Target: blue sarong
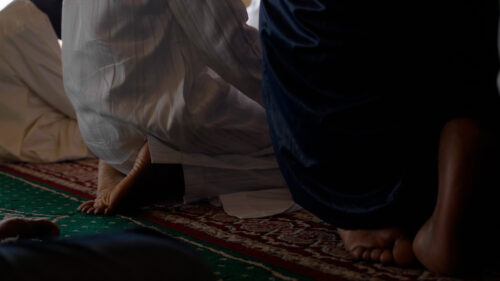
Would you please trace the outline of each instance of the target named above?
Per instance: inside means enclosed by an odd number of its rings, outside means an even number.
[[[375,228],[394,225],[419,224],[429,216],[435,204],[437,188],[437,153],[440,132],[445,123],[453,118],[464,117],[488,120],[499,111],[496,78],[498,71],[497,31],[498,23],[498,1],[485,0],[471,1],[419,1],[285,0],[266,0],[261,4],[260,27],[263,50],[263,91],[274,145],[280,167],[292,192],[295,201],[327,222],[342,228]]]

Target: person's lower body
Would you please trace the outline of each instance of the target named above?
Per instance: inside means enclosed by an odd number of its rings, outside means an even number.
[[[57,240],[35,241],[20,241],[12,243],[0,244],[0,279],[13,281],[50,280],[105,280],[109,281],[140,280],[216,280],[210,268],[195,251],[185,244],[148,229],[135,229],[127,231]]]
[[[10,147],[0,148],[0,161],[11,162],[46,163],[50,163],[64,161],[85,159],[94,157],[85,144],[79,129],[77,121],[61,114],[54,108],[52,112],[48,112],[37,119],[24,133],[23,138],[19,140],[20,144],[20,150],[16,151]],[[27,111],[35,111],[40,109],[35,108],[27,108]]]
[[[99,164],[98,179],[98,187],[96,199],[85,202],[78,208],[81,212],[98,214],[125,211],[156,202],[168,200],[189,203],[216,198],[221,195],[270,189],[288,189],[279,169],[246,170],[226,169],[174,164],[151,164],[151,157],[147,142],[140,151],[130,172],[126,175],[115,169],[110,165],[101,160]]]
[[[428,251],[429,245],[447,239],[451,233],[470,227],[469,223],[457,224],[467,217],[476,217],[488,212],[492,205],[482,204],[482,213],[469,212],[478,201],[487,201],[489,190],[484,180],[489,175],[477,172],[479,166],[492,171],[493,162],[486,155],[493,150],[491,133],[497,128],[499,104],[496,80],[498,61],[496,38],[498,3],[482,4],[472,9],[458,4],[450,8],[471,14],[467,20],[442,18],[439,7],[426,13],[426,7],[404,10],[409,14],[401,13],[379,16],[389,9],[369,3],[353,5],[347,1],[319,1],[306,4],[299,1],[268,1],[261,5],[261,32],[264,62],[263,87],[273,142],[280,166],[296,201],[324,220],[338,227],[346,249],[356,258],[407,265],[413,262],[414,254],[429,269],[442,272],[456,272],[466,254],[457,248],[465,239],[475,240],[473,234],[463,239],[450,239],[448,243]],[[416,25],[421,11],[430,17],[426,25]],[[443,259],[448,254],[457,254],[460,258],[449,263]],[[467,43],[454,42],[457,29]],[[432,47],[424,43],[433,41]]]
[[[93,156],[86,146],[79,129],[77,121],[59,113],[55,107],[52,111],[40,116],[29,128],[25,133],[20,152],[19,159],[21,161],[40,163],[45,163],[92,158]],[[36,108],[29,108],[26,110],[36,110]],[[43,102],[41,98],[39,102]]]
[[[494,202],[490,199],[493,194],[492,187],[500,185],[500,179],[495,176],[500,168],[498,161],[500,157],[498,144],[499,139],[494,135],[493,128],[484,127],[480,122],[470,118],[456,118],[446,123],[441,133],[439,144],[437,166],[438,173],[437,196],[433,213],[423,225],[420,221],[414,225],[419,229],[411,228],[404,232],[401,227],[395,227],[365,230],[353,229],[339,229],[339,233],[344,241],[347,249],[357,258],[385,263],[393,261],[401,265],[410,265],[415,255],[420,263],[430,270],[443,273],[463,273],[476,270],[486,259],[477,259],[477,256],[491,257],[492,238],[498,231],[498,224],[488,219],[487,214],[494,212]],[[424,183],[430,186],[437,186],[432,182]],[[421,212],[419,208],[415,206],[414,212]],[[417,200],[422,203],[429,200]]]
[[[132,168],[128,174],[124,174],[102,160],[99,161],[97,194],[95,199],[82,203],[78,208],[79,211],[91,214],[109,214],[120,211],[125,211],[149,204],[166,200],[181,200],[184,193],[184,179],[182,166],[175,164],[152,164],[148,143],[146,142],[137,155]]]

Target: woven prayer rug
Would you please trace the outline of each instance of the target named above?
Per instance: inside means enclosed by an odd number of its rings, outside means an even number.
[[[0,218],[12,216],[45,217],[55,220],[61,228],[61,236],[66,237],[96,233],[139,225],[151,227],[184,241],[194,247],[208,261],[216,275],[222,280],[398,280],[437,280],[442,281],[459,280],[431,273],[420,268],[403,269],[364,262],[354,262],[343,249],[343,245],[335,229],[304,210],[290,214],[261,219],[239,219],[226,215],[222,209],[205,203],[191,205],[159,206],[148,207],[132,215],[100,216],[82,214],[75,209],[78,205],[88,199],[94,198],[97,179],[97,160],[88,160],[84,161],[37,165],[31,164],[0,164]],[[500,274],[493,274],[481,280],[500,280]]]

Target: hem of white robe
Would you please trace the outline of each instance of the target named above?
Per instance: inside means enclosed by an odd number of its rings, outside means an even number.
[[[185,188],[184,203],[191,203],[202,200],[218,198],[225,212],[230,215],[240,218],[256,218],[267,217],[285,213],[289,213],[302,208],[294,202],[290,193],[278,169],[266,171],[264,176],[261,175],[262,171],[246,171],[218,169],[183,165]],[[255,177],[255,173],[261,176]]]

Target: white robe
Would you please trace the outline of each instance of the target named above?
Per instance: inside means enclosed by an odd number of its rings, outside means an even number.
[[[0,12],[0,161],[51,162],[89,157],[91,155],[84,143],[77,125],[75,112],[63,89],[61,62],[61,49],[56,35],[47,16],[28,0],[16,0]]]
[[[252,0],[248,6],[247,8],[248,18],[247,24],[258,29],[259,21],[260,4],[261,0]]]
[[[66,90],[75,107],[83,136],[90,149],[100,158],[124,173],[128,173],[140,147],[148,140],[153,163],[177,163],[183,165],[186,192],[184,201],[193,201],[219,195],[225,209],[231,214],[241,217],[250,217],[271,215],[285,211],[294,205],[277,165],[269,135],[265,111],[262,105],[261,82],[261,53],[258,30],[246,25],[247,13],[241,0],[84,0],[66,0],[64,4],[63,23],[63,64]]]

